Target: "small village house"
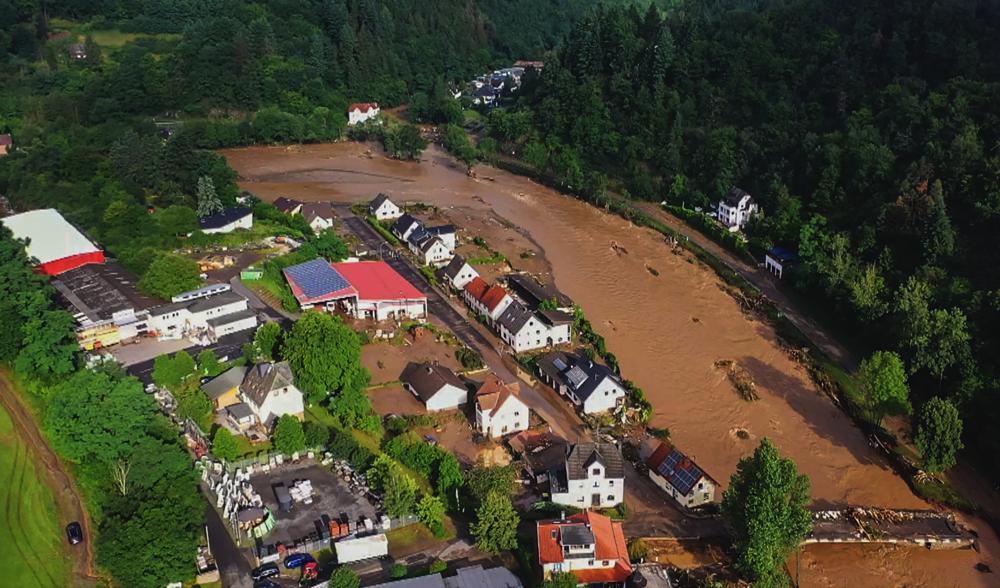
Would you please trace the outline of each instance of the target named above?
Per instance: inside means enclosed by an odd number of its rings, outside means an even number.
[[[739,188],[733,187],[725,197],[718,202],[717,217],[730,231],[735,232],[744,228],[751,218],[758,211],[758,206],[750,194]]]
[[[200,219],[201,230],[206,234],[223,233],[229,233],[239,229],[251,229],[253,225],[253,216],[252,212],[249,208],[238,206],[223,211]]]
[[[314,203],[306,203],[301,206],[300,212],[314,232],[318,234],[324,230],[333,228],[335,218],[332,206],[329,202],[316,202]]]
[[[650,479],[683,507],[692,508],[713,502],[717,483],[709,476],[693,461],[682,452],[666,442],[660,442],[654,451],[646,460]]]
[[[353,126],[358,125],[377,118],[380,112],[379,104],[375,103],[352,103],[348,109],[348,125]]]
[[[622,455],[616,446],[610,443],[600,442],[596,443],[578,443],[571,448],[562,467],[552,471],[549,475],[551,498],[553,503],[580,508],[609,508],[621,503],[624,499],[624,468]]]
[[[10,150],[13,149],[13,142],[11,134],[0,134],[0,156],[3,156],[9,153]]]
[[[253,411],[247,403],[241,401],[236,403],[229,405],[224,409],[226,417],[231,427],[239,434],[245,434],[251,431],[257,425],[257,418]]]
[[[560,311],[532,311],[516,300],[508,305],[497,321],[497,330],[502,340],[512,348],[515,353],[519,353],[570,342],[572,317]]]
[[[580,585],[602,586],[606,588],[617,587],[623,588],[633,572],[629,556],[622,522],[612,521],[609,517],[588,510],[559,520],[539,521],[536,525],[538,555],[544,580],[556,573],[572,573]]]
[[[278,197],[272,204],[280,211],[286,214],[295,214],[299,212],[304,203],[296,200],[285,197]]]
[[[404,387],[423,402],[428,411],[437,411],[454,409],[467,403],[468,399],[468,392],[463,381],[451,370],[436,363],[409,363],[401,375],[400,379]]]
[[[453,258],[453,252],[440,237],[433,235],[422,228],[419,228],[411,233],[408,240],[408,245],[412,253],[419,259],[422,264],[437,267],[441,267],[447,264]]]
[[[574,305],[573,300],[561,292],[551,283],[542,284],[533,277],[524,273],[513,273],[506,276],[507,287],[530,308],[536,310],[545,305],[566,312],[572,312]]]
[[[252,366],[247,372],[240,387],[240,398],[253,412],[258,422],[269,429],[280,416],[291,415],[302,421],[304,414],[304,405],[302,392],[295,386],[291,368],[287,362],[263,363]]]
[[[508,444],[513,452],[519,456],[526,477],[531,484],[544,484],[548,482],[550,471],[563,467],[569,450],[569,444],[566,440],[551,432],[527,430],[516,434],[508,440]]]
[[[520,397],[520,388],[518,383],[507,384],[494,374],[490,374],[477,391],[475,395],[475,426],[477,431],[487,437],[496,438],[525,430],[529,423],[529,409]]]
[[[420,228],[422,228],[422,224],[414,217],[404,212],[396,221],[393,225],[391,231],[394,235],[402,241],[407,241],[411,233]]]
[[[476,314],[487,317],[492,325],[514,300],[504,288],[498,285],[490,286],[480,277],[476,277],[467,284],[463,293],[463,298]]]
[[[393,202],[388,195],[384,193],[379,193],[369,204],[369,214],[379,221],[392,220],[400,218],[403,214],[402,209]]]
[[[240,387],[249,368],[245,366],[234,366],[202,385],[202,390],[213,403],[216,410],[221,410],[240,401],[239,397]]]
[[[767,251],[765,258],[765,267],[768,271],[779,279],[781,279],[786,269],[798,260],[798,254],[785,248],[776,246]]]
[[[583,414],[593,414],[615,410],[626,396],[626,391],[621,381],[609,368],[590,359],[584,354],[560,352],[556,351],[545,355],[538,360],[539,373],[542,380],[571,401]]]
[[[479,277],[478,273],[461,255],[455,255],[448,264],[438,271],[438,276],[449,284],[453,288],[458,291],[463,290],[465,286],[475,278]]]

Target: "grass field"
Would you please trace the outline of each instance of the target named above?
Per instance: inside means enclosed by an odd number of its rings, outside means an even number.
[[[0,515],[0,535],[4,547],[0,551],[0,567],[3,571],[3,578],[0,583],[7,586],[50,586],[58,588],[69,585],[70,560],[66,554],[67,545],[58,516],[58,510],[50,490],[39,477],[28,449],[16,433],[8,413],[0,407],[0,477],[0,504],[4,508]]]

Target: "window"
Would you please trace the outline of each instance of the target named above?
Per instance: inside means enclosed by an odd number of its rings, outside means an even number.
[[[612,487],[614,486],[614,480],[609,480],[609,486]]]
[[[613,495],[608,495],[608,501],[615,501],[615,496]]]
[[[704,485],[704,483],[703,482],[699,482],[698,485],[698,490],[703,489]]]
[[[603,560],[602,562],[602,566],[607,567],[610,565],[610,561],[608,560]]]
[[[599,468],[593,468],[592,471],[592,475],[595,476],[600,476],[601,474],[601,469]]]
[[[591,559],[592,560],[588,560],[588,565],[592,567],[594,566],[595,561]]]
[[[577,502],[582,503],[584,502],[584,498],[583,497],[579,497],[581,498],[578,498]]]

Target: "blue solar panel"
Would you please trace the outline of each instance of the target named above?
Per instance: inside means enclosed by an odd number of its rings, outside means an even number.
[[[703,472],[692,462],[678,450],[674,449],[657,469],[658,473],[664,477],[683,495],[687,495],[695,485],[703,476]]]
[[[304,263],[289,267],[284,270],[289,277],[300,287],[305,295],[311,298],[318,297],[351,287],[349,282],[323,259],[316,259]]]

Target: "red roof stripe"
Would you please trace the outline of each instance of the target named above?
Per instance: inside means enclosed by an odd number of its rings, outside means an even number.
[[[364,113],[366,113],[370,110],[379,108],[377,103],[354,103],[349,106],[349,111],[353,111],[358,110]]]

